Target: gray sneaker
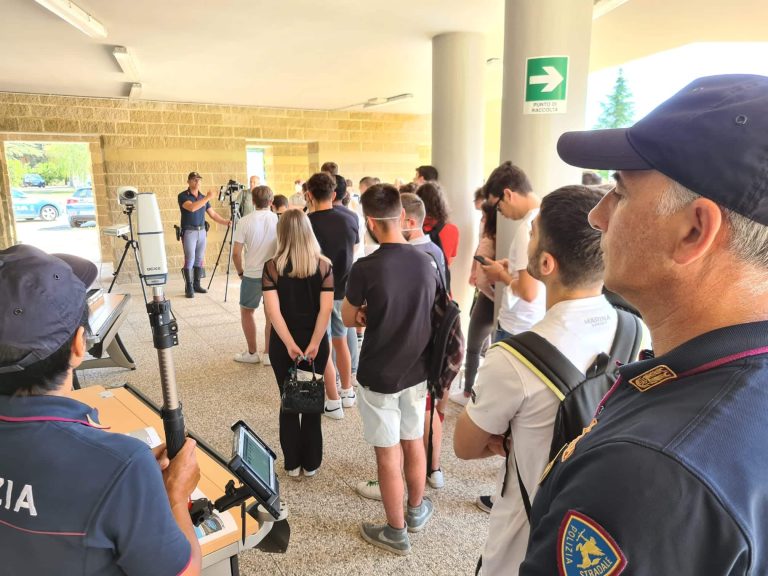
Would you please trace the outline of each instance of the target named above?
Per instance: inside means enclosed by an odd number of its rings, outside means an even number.
[[[399,555],[408,555],[411,551],[411,547],[409,537],[406,528],[399,529],[395,529],[385,523],[380,525],[368,523],[360,523],[360,532],[363,539],[375,546]]]
[[[424,496],[421,505],[414,508],[407,505],[406,522],[408,532],[419,532],[424,529],[427,523],[434,513],[434,506],[430,498]]]

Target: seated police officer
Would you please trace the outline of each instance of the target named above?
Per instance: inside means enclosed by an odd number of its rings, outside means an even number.
[[[97,411],[63,395],[72,388],[73,371],[81,363],[86,352],[84,327],[87,322],[86,287],[96,277],[96,266],[74,256],[51,256],[31,246],[18,245],[0,252],[0,573],[38,575],[198,575],[201,569],[201,554],[188,511],[188,499],[200,476],[191,439],[169,464],[166,452],[153,454],[144,443],[126,435],[107,432],[99,425]]]
[[[582,168],[618,169],[615,186],[590,214],[589,222],[602,232],[606,287],[618,293],[640,311],[651,333],[655,354],[620,368],[620,377],[581,436],[571,442],[545,473],[532,508],[531,536],[520,575],[560,575],[707,576],[768,574],[768,442],[768,103],[768,77],[729,75],[697,79],[630,128],[563,134],[557,149],[564,161]]]

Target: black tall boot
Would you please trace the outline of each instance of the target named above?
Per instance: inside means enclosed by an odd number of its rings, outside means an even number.
[[[188,298],[193,298],[194,296],[192,270],[184,268],[182,268],[182,272],[185,282],[185,296]]]
[[[202,267],[196,267],[192,268],[194,273],[193,286],[194,292],[199,293],[207,293],[207,289],[202,288],[200,281],[204,276]]]

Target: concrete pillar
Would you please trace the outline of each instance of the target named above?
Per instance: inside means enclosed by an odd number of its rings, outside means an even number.
[[[484,127],[485,40],[482,34],[458,32],[438,35],[433,40],[432,164],[436,167],[451,211],[450,220],[459,228],[460,242],[457,256],[451,266],[453,296],[465,312],[469,310],[472,292],[468,284],[472,258],[478,239],[479,214],[473,208],[473,191],[483,183]]]
[[[593,0],[506,0],[503,86],[500,161],[511,161],[526,172],[536,193],[543,196],[564,184],[581,183],[581,170],[568,166],[559,159],[555,148],[558,138],[564,131],[584,129],[592,19]],[[517,224],[500,216],[497,234],[497,258],[505,258]],[[553,88],[562,69],[562,59],[551,61],[537,60],[544,57],[567,57],[567,72],[561,84]],[[564,83],[566,100],[549,103],[538,98],[557,98]]]
[[[556,141],[564,131],[584,129],[592,19],[593,0],[506,0],[503,97],[502,102],[501,161],[509,160],[523,169],[529,177],[536,192],[542,196],[560,186],[580,182],[580,170],[568,166],[559,159],[556,152]],[[526,70],[528,58],[568,56],[567,76],[563,81],[566,85],[565,111],[560,113],[526,113],[526,88],[539,86],[546,90],[541,71],[534,72],[533,81],[542,84],[529,84]]]

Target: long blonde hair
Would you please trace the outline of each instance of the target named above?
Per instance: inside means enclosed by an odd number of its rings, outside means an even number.
[[[319,259],[327,260],[321,253],[321,248],[313,232],[311,224],[308,218],[300,209],[290,209],[283,213],[278,221],[277,232],[277,250],[275,256],[275,261],[278,274],[283,275],[289,263],[291,264],[291,271],[286,275],[296,278],[306,278],[315,274],[318,268]]]

